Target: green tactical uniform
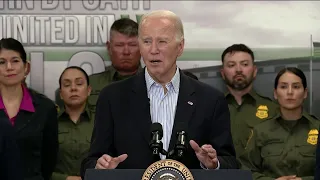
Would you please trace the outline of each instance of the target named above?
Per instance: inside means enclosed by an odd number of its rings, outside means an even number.
[[[52,180],[65,180],[69,176],[80,176],[80,169],[82,160],[86,157],[89,151],[94,122],[92,115],[87,107],[81,115],[79,120],[76,124],[70,119],[68,114],[62,108],[58,114],[59,128],[59,149],[58,158],[56,166],[55,171],[52,176]]]
[[[113,82],[125,79],[132,76],[122,76],[117,73],[116,69],[112,66],[108,66],[104,72],[99,73],[90,75],[89,78],[90,84],[92,88],[92,90],[91,94],[88,99],[89,106],[92,111],[95,112],[95,107],[98,96],[100,92],[104,87]],[[55,92],[55,102],[61,109],[64,105],[64,103],[63,101],[60,97],[60,89],[58,88]],[[138,71],[139,73],[142,69],[140,65]]]
[[[120,81],[118,80],[123,80],[132,76],[122,76],[118,74],[116,70],[113,66],[109,66],[104,72],[96,74],[89,76],[90,86],[91,84],[92,90],[90,95],[88,98],[88,104],[91,111],[95,114],[96,104],[101,90],[106,86],[113,82]],[[140,65],[138,71],[139,73],[142,69],[141,66]]]
[[[229,93],[226,94],[226,98],[228,103],[230,113],[231,125],[231,131],[234,145],[236,152],[238,158],[244,151],[246,146],[252,130],[254,126],[260,123],[273,117],[277,115],[277,109],[278,105],[269,98],[261,96],[254,91],[250,92],[242,97],[242,104],[238,105],[233,95]]]
[[[265,121],[254,127],[253,135],[249,142],[245,152],[240,158],[240,160],[243,165],[243,170],[248,168],[252,170],[254,180],[272,180],[284,176],[295,175],[302,178],[304,180],[313,180],[315,168],[315,157],[318,134],[318,129],[320,124],[319,120],[305,112],[304,111],[302,117],[296,121],[291,121],[283,120],[279,114],[271,120]]]

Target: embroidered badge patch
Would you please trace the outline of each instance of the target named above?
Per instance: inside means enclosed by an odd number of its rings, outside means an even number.
[[[256,117],[257,117],[261,119],[267,118],[268,116],[268,107],[265,105],[261,105],[257,108]]]
[[[318,136],[318,130],[317,129],[313,129],[309,131],[308,136],[307,142],[312,145],[316,145],[317,144]]]

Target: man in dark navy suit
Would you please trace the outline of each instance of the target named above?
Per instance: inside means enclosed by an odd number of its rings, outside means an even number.
[[[3,180],[21,180],[23,179],[21,170],[20,165],[19,151],[17,146],[16,143],[14,136],[13,128],[6,119],[0,119],[0,179]]]
[[[149,13],[143,16],[140,20],[138,41],[140,51],[146,66],[143,71],[128,79],[111,84],[101,90],[97,102],[95,120],[90,149],[88,156],[82,161],[81,176],[84,177],[86,169],[145,169],[158,159],[171,158],[162,156],[154,158],[152,151],[149,146],[150,138],[150,130],[153,123],[161,123],[163,128],[163,149],[168,152],[174,151],[176,140],[176,134],[183,128],[188,136],[185,140],[186,144],[186,150],[183,157],[180,161],[190,169],[237,169],[238,165],[232,139],[230,127],[230,114],[227,102],[223,94],[213,87],[189,77],[181,71],[176,62],[178,57],[182,54],[184,47],[183,25],[180,18],[172,12],[160,10]]]

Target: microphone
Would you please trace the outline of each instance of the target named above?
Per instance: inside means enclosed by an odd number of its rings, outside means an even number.
[[[186,141],[187,139],[187,133],[183,130],[177,132],[177,140],[175,148],[177,159],[182,159],[184,154],[185,154],[187,147]]]
[[[163,132],[162,125],[159,123],[153,123],[151,126],[151,140],[149,144],[150,149],[151,148],[153,156],[158,156],[160,155],[158,154],[163,152],[163,144],[161,140],[163,136]]]
[[[185,126],[178,126],[178,130],[176,136],[177,139],[176,142],[174,149],[169,153],[169,158],[179,161],[181,161],[183,157],[187,150],[187,134],[183,127]]]

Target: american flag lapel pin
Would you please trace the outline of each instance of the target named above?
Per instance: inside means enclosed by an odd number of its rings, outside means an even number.
[[[193,104],[193,102],[189,101],[188,100],[188,104],[192,106]]]

